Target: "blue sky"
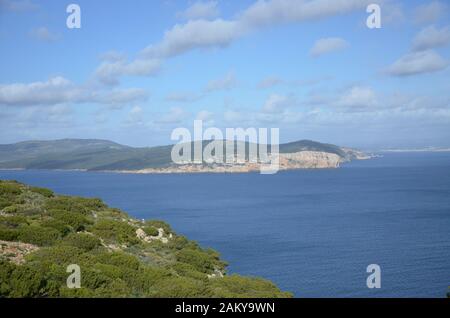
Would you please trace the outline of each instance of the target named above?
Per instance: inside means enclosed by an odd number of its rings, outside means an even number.
[[[192,128],[194,119],[203,119],[206,126],[227,127],[279,127],[281,142],[309,139],[366,149],[397,147],[450,146],[450,83],[449,79],[450,37],[450,6],[446,1],[350,0],[180,1],[108,1],[104,0],[74,1],[0,0],[0,144],[32,139],[103,138],[134,146],[147,146],[171,143],[170,134],[175,127]],[[382,29],[369,29],[366,25],[368,3],[378,3],[381,8]],[[68,29],[66,8],[72,2],[81,7],[81,29]]]

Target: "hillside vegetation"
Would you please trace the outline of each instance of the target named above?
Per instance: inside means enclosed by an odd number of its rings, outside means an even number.
[[[5,145],[0,145],[0,168],[7,169],[74,169],[100,171],[131,171],[135,170],[167,168],[173,165],[171,157],[172,145],[153,147],[136,148],[122,145],[106,140],[84,139],[64,139],[51,141],[29,141]],[[339,156],[343,162],[353,159],[357,153],[350,149],[308,140],[303,140],[279,145],[280,153],[293,153],[303,151],[314,151],[335,154]],[[248,142],[245,146],[248,150]],[[204,141],[205,145],[210,142]]]
[[[272,283],[267,280],[226,274],[226,264],[215,250],[201,248],[197,243],[177,234],[165,222],[152,220],[141,221],[130,218],[125,212],[109,207],[99,199],[86,198],[57,195],[47,189],[32,187],[13,181],[0,181],[0,297],[291,297],[290,293],[281,291]],[[65,283],[69,275],[66,271],[69,264],[78,264],[81,270],[81,288],[69,289]]]

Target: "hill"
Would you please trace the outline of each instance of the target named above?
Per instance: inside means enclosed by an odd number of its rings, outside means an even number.
[[[0,169],[65,169],[103,171],[141,171],[147,169],[167,169],[174,166],[171,157],[172,145],[153,147],[136,148],[118,144],[110,141],[90,139],[65,139],[52,141],[28,141],[14,144],[0,145]],[[333,160],[334,164],[360,158],[363,154],[352,149],[339,147],[334,145],[321,143],[308,140],[303,140],[280,145],[280,154],[289,154],[288,159],[292,160],[291,154],[309,151],[310,152],[337,155]],[[313,162],[312,164],[304,164],[306,168],[318,165]],[[301,168],[303,163],[296,166]]]
[[[165,222],[153,220],[136,220],[119,210],[108,206],[98,199],[56,195],[48,189],[31,187],[15,181],[0,181],[0,297],[271,297],[291,297],[290,293],[280,291],[274,284],[264,279],[244,277],[237,275],[227,275],[225,263],[216,251],[200,247],[197,243],[177,234]],[[69,264],[79,264],[81,272],[81,289],[68,289],[66,282],[69,275],[66,271]]]

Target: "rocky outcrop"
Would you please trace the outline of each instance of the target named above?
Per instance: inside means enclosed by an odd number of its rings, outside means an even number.
[[[316,151],[298,151],[300,152],[288,153],[279,153],[279,170],[304,169],[338,168],[341,162],[349,161],[345,158],[333,153]],[[213,163],[215,164],[191,164],[173,165],[169,167],[161,168],[151,168],[145,169],[120,171],[124,173],[137,173],[141,174],[160,173],[242,173],[259,171],[262,166],[258,163],[247,162],[243,163],[223,164]]]
[[[3,257],[16,264],[21,264],[25,262],[25,257],[26,255],[39,249],[39,247],[35,245],[26,243],[5,241],[0,240],[0,257]]]

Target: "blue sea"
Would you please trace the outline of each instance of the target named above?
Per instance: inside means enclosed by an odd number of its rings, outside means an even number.
[[[338,169],[286,171],[275,175],[245,174],[178,174],[144,175],[86,172],[44,171],[0,171],[0,179],[12,179],[38,186],[51,188],[58,193],[102,198],[110,205],[125,210],[134,217],[165,220],[179,233],[198,241],[202,246],[216,248],[229,263],[229,272],[262,277],[272,280],[282,289],[293,292],[296,297],[445,297],[450,281],[450,153],[389,153],[380,158],[349,163]],[[366,284],[367,274],[366,269],[369,264],[378,264],[381,268],[381,289],[369,289]]]

